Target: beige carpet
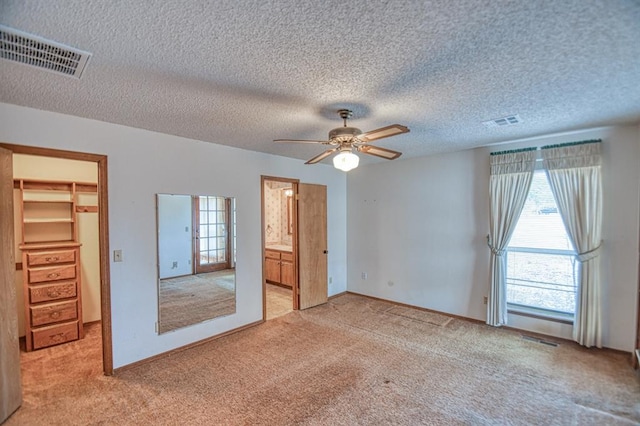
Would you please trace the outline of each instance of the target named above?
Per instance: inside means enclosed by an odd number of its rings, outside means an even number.
[[[236,309],[235,288],[235,270],[225,270],[160,280],[159,302],[160,320],[158,330],[162,333],[205,321],[210,319],[235,313]]]
[[[285,315],[293,310],[292,290],[275,285],[267,284],[266,287],[266,319],[269,320]]]
[[[319,307],[293,312],[244,331],[126,370],[114,377],[101,377],[99,365],[70,351],[71,345],[63,345],[65,355],[54,355],[55,347],[31,353],[23,365],[25,401],[22,408],[8,420],[7,425],[74,424],[113,425],[175,424],[196,425],[459,425],[626,425],[640,422],[640,383],[629,363],[629,355],[605,350],[588,350],[563,340],[557,348],[526,340],[518,333],[347,294]],[[92,342],[89,338],[72,345]]]

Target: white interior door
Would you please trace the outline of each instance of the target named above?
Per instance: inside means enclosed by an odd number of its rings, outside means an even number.
[[[0,423],[7,419],[22,404],[22,396],[20,372],[20,360],[15,286],[14,281],[15,267],[13,209],[13,187],[12,152],[0,147],[0,235],[3,235],[0,239],[0,290]]]

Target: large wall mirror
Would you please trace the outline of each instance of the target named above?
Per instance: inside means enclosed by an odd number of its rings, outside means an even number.
[[[235,269],[235,245],[236,226],[235,199],[231,197],[191,195],[157,194],[158,271],[159,333],[163,333],[236,312]]]

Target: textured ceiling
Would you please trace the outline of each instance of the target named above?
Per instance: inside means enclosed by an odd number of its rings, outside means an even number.
[[[351,124],[365,131],[395,123],[409,126],[411,133],[377,141],[377,145],[404,152],[404,158],[457,150],[535,135],[620,123],[637,122],[640,118],[640,2],[629,0],[539,0],[535,1],[445,0],[334,1],[268,0],[171,1],[0,0],[0,24],[87,51],[93,55],[80,81],[0,59],[0,101],[306,160],[325,149],[321,146],[272,143],[275,138],[325,139],[329,130],[342,124],[334,110],[346,107],[355,110]],[[486,128],[481,121],[518,113],[524,123],[502,128]]]

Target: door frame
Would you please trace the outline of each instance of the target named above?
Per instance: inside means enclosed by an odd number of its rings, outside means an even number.
[[[298,195],[298,189],[299,179],[288,178],[272,176],[261,175],[261,183],[260,187],[261,199],[261,226],[260,230],[261,234],[262,260],[262,288],[263,310],[263,321],[266,321],[266,284],[266,274],[265,259],[266,243],[264,234],[265,224],[265,205],[264,201],[265,193],[264,188],[266,181],[273,181],[291,183],[293,191],[292,200],[295,201]],[[292,302],[293,310],[299,310],[299,305],[298,288],[299,284],[298,277],[298,231],[297,208],[297,203],[293,201],[292,206],[293,225],[292,240],[292,246],[294,277],[294,281],[292,289]]]
[[[0,147],[7,149],[13,153],[84,161],[97,163],[98,175],[98,210],[100,283],[101,307],[102,351],[103,372],[107,376],[113,375],[112,331],[111,312],[111,302],[110,279],[108,209],[108,167],[106,155],[88,153],[5,143],[0,143]]]

